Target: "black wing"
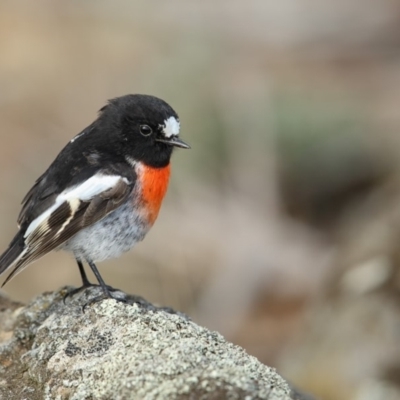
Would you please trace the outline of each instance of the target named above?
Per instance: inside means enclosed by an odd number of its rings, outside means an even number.
[[[80,133],[65,146],[44,174],[40,176],[24,198],[22,202],[22,208],[18,218],[18,223],[22,230],[53,204],[54,200],[61,192],[70,187],[78,185],[92,176],[101,170],[109,174],[120,174],[130,179],[132,174],[131,169],[122,156],[117,142],[110,146],[109,137],[104,134],[104,128],[97,120]],[[106,127],[112,131],[112,127]]]
[[[116,127],[99,125],[97,120],[66,145],[45,173],[38,179],[22,201],[22,208],[18,218],[18,222],[20,229],[8,248],[0,257],[0,274],[13,266],[13,270],[3,285],[17,273],[30,263],[60,245],[71,237],[81,229],[94,223],[103,218],[125,201],[135,186],[136,176],[134,170],[123,157],[118,143],[113,142],[113,146],[110,146],[110,137],[104,134],[104,130],[110,131]],[[105,188],[90,198],[70,198],[54,207],[55,203],[60,200],[61,195],[72,188],[80,187],[93,176],[115,177],[113,186]],[[40,221],[37,227],[31,224]],[[42,216],[46,215],[45,219],[41,220]]]
[[[82,229],[99,221],[126,201],[132,192],[136,178],[132,168],[126,168],[125,175],[130,171],[130,178],[120,175],[109,175],[109,171],[101,170],[94,176],[95,179],[107,181],[107,185],[97,185],[98,189],[86,188],[84,183],[75,187],[68,191],[57,196],[51,206],[29,224],[26,228],[18,233],[19,239],[14,241],[20,246],[20,251],[10,265],[0,265],[0,272],[13,266],[13,269],[3,284],[4,285],[14,276],[29,264],[62,244]],[[21,240],[23,240],[23,246],[21,249]],[[98,191],[104,186],[104,190]]]

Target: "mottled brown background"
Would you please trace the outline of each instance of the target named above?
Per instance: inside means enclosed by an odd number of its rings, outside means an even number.
[[[167,100],[181,116],[182,137],[192,145],[192,150],[175,152],[171,185],[159,219],[145,241],[123,257],[100,265],[101,272],[109,284],[188,313],[197,322],[217,330],[303,388],[326,400],[388,400],[400,398],[400,325],[399,304],[400,282],[400,204],[399,200],[400,108],[400,3],[392,0],[263,0],[163,1],[0,1],[0,248],[5,248],[15,231],[21,198],[69,139],[90,123],[106,99],[128,93],[149,93]],[[70,255],[54,252],[27,269],[3,289],[13,298],[26,301],[38,293],[67,284],[79,285],[79,273]]]

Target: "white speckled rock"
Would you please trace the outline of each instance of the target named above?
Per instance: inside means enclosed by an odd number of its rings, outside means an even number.
[[[286,400],[299,398],[276,372],[250,356],[242,349],[228,342],[219,334],[198,326],[183,315],[168,309],[157,308],[139,298],[128,297],[133,304],[123,304],[109,299],[88,307],[83,314],[81,306],[92,296],[98,294],[98,288],[90,288],[63,303],[65,288],[57,292],[42,294],[25,307],[4,301],[0,297],[0,399],[70,399],[74,400],[93,399],[255,399]]]

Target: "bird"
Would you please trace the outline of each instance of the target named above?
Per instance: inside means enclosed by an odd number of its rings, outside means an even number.
[[[113,288],[105,284],[95,263],[118,257],[132,248],[135,244],[143,239],[156,220],[167,189],[170,175],[170,158],[175,147],[189,149],[189,145],[179,138],[180,122],[178,115],[169,104],[157,97],[140,94],[130,94],[109,100],[100,110],[96,120],[69,141],[44,173],[39,177],[23,199],[18,221],[18,231],[8,247],[0,257],[0,275],[6,271],[10,271],[2,286],[30,264],[53,250],[65,250],[72,253],[78,266],[83,285],[74,292],[90,286],[101,286],[101,295],[93,299],[92,303],[108,298],[120,299],[112,295]],[[85,261],[98,281],[98,285],[90,283],[84,268]]]

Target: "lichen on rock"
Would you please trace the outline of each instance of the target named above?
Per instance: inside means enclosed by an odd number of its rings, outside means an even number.
[[[99,288],[90,288],[63,301],[68,287],[55,292],[42,294],[25,307],[0,297],[0,399],[98,399],[254,399],[287,400],[295,398],[289,386],[275,371],[247,354],[243,349],[228,342],[219,334],[198,326],[187,317],[170,309],[156,307],[138,297],[128,296],[128,305],[111,299],[102,301],[86,308],[84,313],[81,306],[98,293]]]

